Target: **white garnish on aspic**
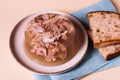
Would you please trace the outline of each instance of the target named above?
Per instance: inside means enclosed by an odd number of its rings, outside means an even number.
[[[62,33],[62,35],[66,34],[68,31],[66,31]]]
[[[53,56],[52,59],[54,61],[57,59]]]
[[[63,33],[59,34],[57,38],[59,39],[62,35],[64,35],[68,33],[68,31],[64,31]]]
[[[47,38],[43,38],[43,42],[48,43],[54,42],[54,39]]]
[[[41,26],[38,30],[38,32],[44,32],[45,31]]]
[[[42,27],[38,27],[40,28],[34,29],[35,34],[36,33],[40,33],[39,32],[41,33],[45,31]]]

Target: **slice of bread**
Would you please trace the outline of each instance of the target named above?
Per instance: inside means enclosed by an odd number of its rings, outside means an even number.
[[[89,21],[90,28],[88,32],[88,33],[90,37],[93,41],[94,45],[94,48],[98,48],[98,49],[102,55],[103,55],[104,59],[108,60],[118,56],[119,54],[120,56],[120,15],[116,13],[111,12],[99,11],[95,11],[97,12],[92,12],[88,13],[87,17]]]
[[[106,46],[120,43],[120,15],[116,13],[112,12],[98,11],[94,12],[91,12],[87,14],[87,17],[89,21],[90,28],[89,33],[91,37],[92,41],[93,39],[94,47],[97,48],[98,48]]]
[[[105,47],[100,48],[98,49],[102,55],[103,55],[104,59],[108,60],[118,56],[119,54],[120,56],[120,44],[116,45],[113,45]]]

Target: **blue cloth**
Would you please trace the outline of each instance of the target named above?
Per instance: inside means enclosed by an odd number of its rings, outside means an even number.
[[[91,45],[91,41],[89,41],[88,49],[85,56],[78,66],[73,69],[65,73],[54,75],[42,75],[35,73],[34,75],[36,80],[74,80],[80,77],[82,78],[83,77],[86,75],[87,75],[94,72],[110,68],[116,66],[120,65],[120,57],[115,58],[109,61],[104,60],[100,53],[99,53],[97,49],[94,49],[92,43]],[[86,29],[88,26],[88,22],[86,18],[86,14],[89,12],[94,11],[108,11],[117,12],[110,0],[105,0],[101,1],[93,5],[83,9],[77,11],[72,13],[71,15],[75,17],[83,23]]]

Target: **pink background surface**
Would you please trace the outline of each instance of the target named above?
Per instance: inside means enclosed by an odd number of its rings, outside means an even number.
[[[17,23],[26,16],[33,13],[37,12],[41,10],[58,10],[68,12],[70,13],[83,8],[91,5],[101,0],[0,0],[0,34],[0,55],[1,53],[0,60],[0,80],[34,80],[33,75],[32,77],[32,72],[28,70],[22,66],[18,63],[17,62],[13,57],[10,51],[9,46],[9,37],[12,30],[16,24]],[[115,79],[119,80],[120,78],[119,73],[120,75],[120,67],[116,67],[111,69],[99,72],[92,74],[82,79],[83,80],[111,80]],[[120,1],[116,0],[112,0],[114,4],[120,13],[120,4],[119,6]]]

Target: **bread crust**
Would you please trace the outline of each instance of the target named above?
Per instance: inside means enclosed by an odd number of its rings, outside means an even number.
[[[105,59],[108,60],[112,59],[120,55],[120,51],[116,53],[112,53],[108,55],[107,55]]]
[[[102,51],[101,54],[104,58],[106,60],[110,60],[120,55],[120,50],[119,52],[113,53],[111,53],[107,55],[103,56],[103,55]]]
[[[115,14],[120,15],[119,13],[110,11],[91,11],[93,12],[88,12],[86,16],[86,17],[88,20],[89,22],[89,14],[94,13],[102,13],[100,12],[105,13],[111,14],[109,13],[111,13]]]
[[[111,41],[98,43],[94,43],[94,48],[100,48],[112,45],[120,44],[120,40],[116,41],[118,40],[114,41]]]

